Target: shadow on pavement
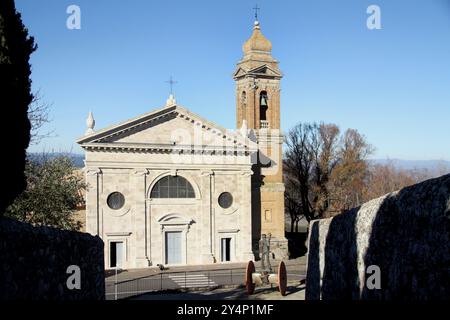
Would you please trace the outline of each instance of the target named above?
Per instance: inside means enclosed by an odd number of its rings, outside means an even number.
[[[295,299],[302,300],[304,296],[300,294],[305,291],[305,285],[300,283],[297,285],[290,285],[287,289],[287,295],[284,297],[280,295],[277,286],[269,287],[262,287],[256,288],[255,293],[249,297],[244,287],[232,288],[220,288],[208,291],[193,291],[185,292],[177,290],[169,290],[162,292],[147,293],[129,298],[129,300],[270,300]]]

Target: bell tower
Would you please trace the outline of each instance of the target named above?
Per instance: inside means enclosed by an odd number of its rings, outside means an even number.
[[[243,45],[243,58],[237,63],[237,67],[233,77],[236,83],[236,128],[251,128],[259,149],[257,159],[253,166],[252,186],[253,236],[254,248],[257,248],[257,244],[262,234],[271,234],[271,250],[275,255],[276,259],[287,259],[288,247],[285,232],[284,189],[282,165],[282,152],[283,136],[280,130],[280,83],[282,74],[278,66],[278,61],[273,58],[271,52],[273,44],[262,34],[259,21],[255,20],[252,35]]]

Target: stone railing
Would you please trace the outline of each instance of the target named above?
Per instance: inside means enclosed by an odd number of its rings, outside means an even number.
[[[265,120],[260,120],[260,128],[263,129],[268,129],[269,127],[269,121]]]

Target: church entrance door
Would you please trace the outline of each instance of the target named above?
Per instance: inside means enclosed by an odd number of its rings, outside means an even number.
[[[175,232],[166,232],[165,235],[165,256],[166,264],[180,264],[182,261],[182,232],[177,231]]]
[[[231,238],[221,238],[221,261],[224,262],[231,261]]]
[[[123,242],[121,241],[112,241],[114,242],[110,242],[110,267],[113,268],[118,267],[122,267],[124,253],[123,250]]]

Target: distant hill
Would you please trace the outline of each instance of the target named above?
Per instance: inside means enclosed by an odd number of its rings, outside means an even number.
[[[379,164],[384,165],[391,163],[395,167],[399,169],[406,170],[427,170],[431,172],[434,172],[442,170],[447,170],[450,174],[450,161],[440,160],[413,160],[391,159],[371,159],[370,161],[375,164]]]
[[[391,162],[396,168],[404,170],[428,170],[430,173],[445,170],[450,174],[450,161],[442,160],[414,160],[392,159],[371,159],[370,162],[374,164],[378,164],[385,165]],[[70,153],[63,153],[55,152],[53,153],[46,153],[45,156],[50,158],[59,156],[63,154],[71,157],[74,162],[75,167],[80,168],[84,167],[84,155],[80,154]],[[42,153],[29,153],[28,156],[30,158],[39,161],[42,157]]]
[[[79,154],[69,153],[51,152],[53,153],[44,153],[46,154],[40,153],[28,153],[28,158],[34,161],[42,161],[43,157],[49,158],[51,159],[62,155],[66,155],[70,157],[73,161],[76,168],[80,168],[84,167],[84,155]]]

